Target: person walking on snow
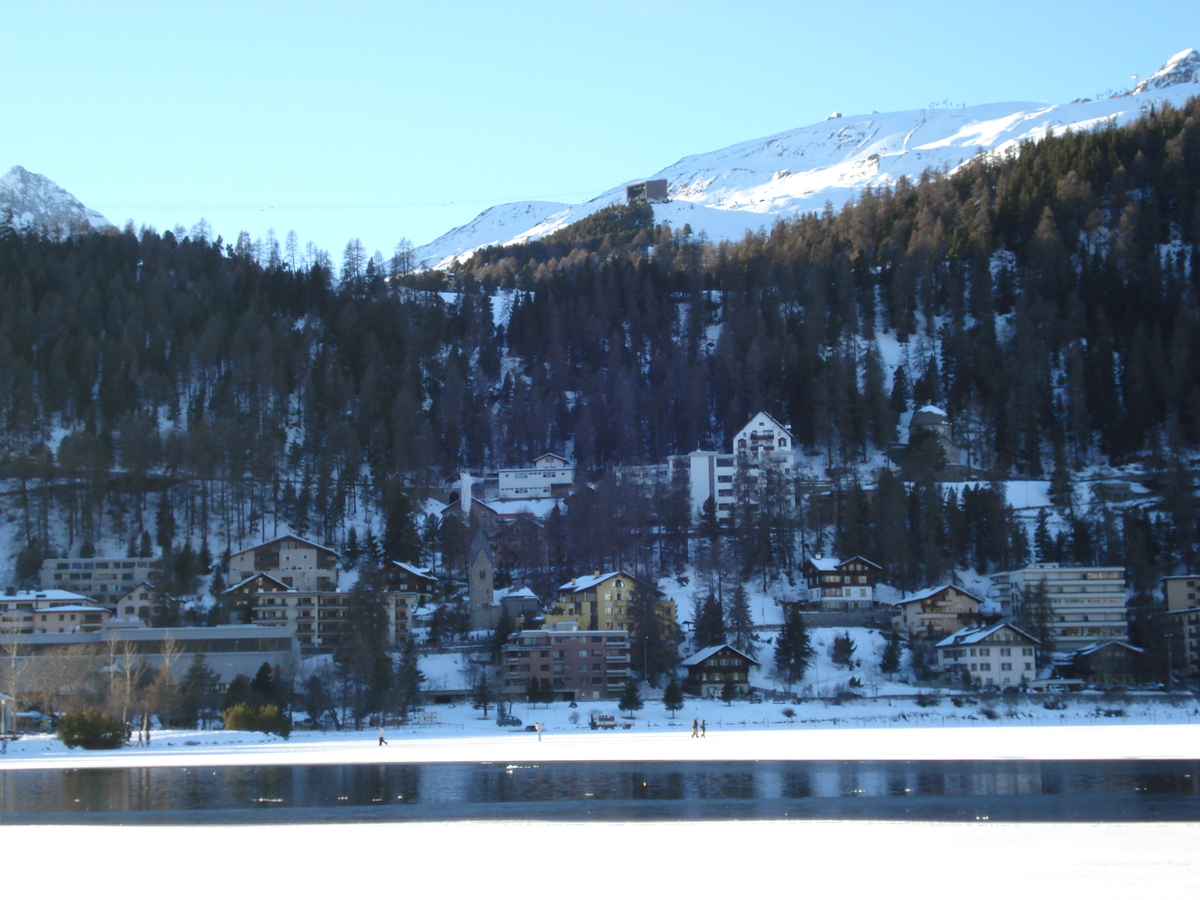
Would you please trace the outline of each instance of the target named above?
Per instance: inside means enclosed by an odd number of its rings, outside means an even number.
[[[382,720],[379,725],[378,736],[379,746],[384,746],[388,743],[384,736],[384,730]]]
[[[701,720],[700,725],[700,737],[706,737],[706,720]]]
[[[691,738],[698,738],[698,730],[699,724],[698,719],[694,718],[692,724],[692,729]]]

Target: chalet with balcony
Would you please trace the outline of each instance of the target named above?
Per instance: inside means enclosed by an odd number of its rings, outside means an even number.
[[[930,637],[948,635],[980,623],[980,609],[983,599],[959,587],[952,585],[944,585],[918,592],[893,603],[892,623],[894,630],[912,635]]]
[[[809,604],[818,607],[823,611],[843,612],[873,608],[875,602],[874,589],[881,576],[882,567],[859,555],[843,560],[830,557],[809,557],[802,566],[802,573],[807,583]]]
[[[703,696],[719,696],[727,683],[732,683],[738,695],[745,694],[749,689],[749,668],[759,666],[756,660],[728,644],[704,647],[680,663],[688,672],[682,686],[686,692]]]

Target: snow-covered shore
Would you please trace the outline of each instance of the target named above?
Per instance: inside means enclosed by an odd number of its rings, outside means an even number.
[[[221,893],[230,897],[259,897],[267,890],[303,897],[415,887],[465,894],[486,891],[502,896],[563,884],[575,898],[610,897],[615,890],[641,897],[691,890],[730,893],[803,883],[805,891],[837,891],[854,896],[908,895],[932,883],[957,885],[977,898],[1007,898],[1016,893],[1123,900],[1147,892],[1159,900],[1200,897],[1199,823],[1034,824],[829,821],[783,821],[643,823],[490,822],[195,826],[22,826],[0,830],[7,859],[44,860],[47,847],[69,847],[74,869],[97,872],[112,867],[115,847],[137,847],[134,869],[145,883],[175,883],[183,897],[206,894],[213,888],[206,878],[178,880],[212,848],[253,847],[253,861],[221,857]],[[1066,759],[1195,758],[1200,747],[1200,714],[1192,701],[1133,702],[1122,717],[1103,716],[1104,703],[1072,697],[1064,710],[1046,710],[1037,699],[995,708],[1000,718],[990,719],[976,706],[924,708],[896,698],[837,706],[814,702],[796,704],[790,721],[780,706],[691,701],[673,720],[660,704],[648,703],[625,728],[596,732],[585,726],[593,708],[515,708],[526,724],[542,720],[544,735],[500,727],[468,706],[436,708],[437,725],[386,729],[387,746],[379,746],[376,730],[294,733],[289,740],[267,735],[213,731],[154,731],[151,745],[108,752],[68,750],[53,736],[27,737],[10,744],[0,769],[271,764],[566,760],[943,759]],[[10,867],[5,886],[15,891],[45,888],[47,873],[37,865]],[[706,720],[706,737],[690,738],[692,717]]]
[[[611,702],[572,709],[563,704],[534,708],[518,704],[515,711],[526,725],[543,722],[544,734],[496,726],[494,710],[486,719],[468,706],[433,708],[428,725],[387,728],[387,746],[379,745],[377,729],[293,733],[289,739],[256,733],[212,731],[154,731],[150,747],[129,746],[113,751],[69,750],[54,736],[28,736],[10,744],[0,768],[22,768],[306,764],[335,763],[617,760],[887,760],[1195,758],[1200,747],[1200,709],[1194,700],[1132,702],[1119,708],[1123,716],[1106,716],[1113,704],[1076,696],[1062,710],[1047,710],[1039,699],[1021,698],[1008,704],[923,707],[904,699],[863,700],[840,705],[811,702],[785,706],[693,700],[673,718],[659,703],[650,703],[632,718],[624,718]],[[593,731],[587,724],[592,713],[613,715],[617,728]],[[705,738],[691,739],[691,719],[705,720]]]

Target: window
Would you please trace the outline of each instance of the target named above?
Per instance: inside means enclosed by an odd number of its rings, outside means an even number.
[[[1012,671],[1012,663],[1008,662],[1003,662],[1005,663],[1001,663],[1001,671]]]

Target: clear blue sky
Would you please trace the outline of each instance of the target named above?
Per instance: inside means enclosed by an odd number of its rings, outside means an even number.
[[[912,109],[947,100],[968,105],[1005,100],[1065,101],[1129,86],[1177,52],[1200,44],[1200,3],[1195,0],[1085,0],[807,3],[776,0],[689,0],[361,2],[0,2],[5,34],[0,112],[0,173],[16,163],[50,178],[119,225],[129,219],[161,230],[205,218],[230,242],[243,229],[258,238],[274,227],[281,243],[289,230],[329,251],[337,263],[352,236],[387,256],[401,237],[421,245],[496,203],[523,200],[582,201],[626,180],[647,176],[678,158],[819,121],[835,109],[845,114]]]

